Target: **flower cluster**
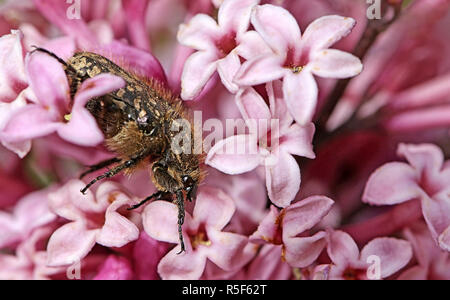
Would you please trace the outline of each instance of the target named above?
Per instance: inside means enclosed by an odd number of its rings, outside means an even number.
[[[379,19],[368,20],[364,1],[343,0],[310,1],[306,0],[92,1],[29,0],[21,2],[9,0],[0,3],[0,246],[0,279],[291,279],[314,280],[341,279],[450,279],[450,209],[449,108],[450,40],[444,38],[450,19],[450,2],[441,0],[384,1]],[[79,192],[87,183],[79,178],[85,167],[114,156],[106,147],[104,135],[86,104],[125,86],[126,82],[120,77],[105,72],[83,81],[74,94],[64,61],[81,51],[96,52],[139,77],[156,80],[180,96],[184,106],[211,120],[240,122],[244,128],[204,137],[206,178],[199,186],[195,201],[187,203],[182,230],[178,233],[178,205],[158,199],[133,210],[128,209],[156,191],[147,169],[136,168],[130,178],[120,174],[91,187],[85,194]],[[183,236],[186,251],[180,254],[179,233]],[[212,130],[214,126],[201,125],[202,130]],[[42,47],[54,55],[35,50]]]

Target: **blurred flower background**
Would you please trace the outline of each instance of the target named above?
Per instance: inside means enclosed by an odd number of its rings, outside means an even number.
[[[416,279],[450,279],[450,0],[380,0],[370,4],[362,0],[67,0],[1,0],[0,11],[0,279]],[[202,112],[203,119],[240,120],[249,127],[248,133],[229,133],[210,147],[205,147],[207,175],[194,202],[188,204],[183,233],[187,251],[179,256],[176,204],[156,200],[133,212],[126,209],[156,191],[147,170],[141,170],[129,177],[120,175],[104,181],[82,195],[79,190],[87,183],[77,179],[86,167],[113,156],[103,144],[104,136],[85,107],[88,100],[123,87],[123,79],[104,73],[86,81],[71,100],[68,80],[59,61],[43,53],[31,53],[33,46],[46,48],[65,60],[80,50],[99,53],[141,75],[159,80],[182,98],[187,108]],[[276,130],[254,130],[253,120],[280,121]],[[227,151],[229,144],[259,149],[257,154],[238,154]],[[276,145],[264,142],[268,137],[279,139]],[[204,128],[204,138],[213,128]]]

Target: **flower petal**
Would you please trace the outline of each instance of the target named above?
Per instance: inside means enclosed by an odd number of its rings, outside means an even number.
[[[295,197],[300,187],[301,180],[299,167],[295,159],[288,153],[284,151],[279,151],[273,155],[276,161],[271,164],[266,166],[266,182],[269,198],[277,207],[287,207]]]
[[[205,14],[198,14],[193,17],[190,20],[187,24],[181,24],[178,31],[177,36],[178,41],[183,45],[197,50],[212,50],[215,46],[215,41],[220,39],[221,37],[220,31],[216,21],[209,16]]]
[[[389,205],[398,204],[415,198],[420,196],[423,193],[417,183],[417,178],[416,171],[407,164],[398,162],[392,162],[384,165],[377,169],[370,177],[366,185],[362,199],[364,202],[376,205]]]
[[[248,135],[237,135],[225,139],[218,142],[212,147],[208,153],[205,163],[215,168],[224,173],[233,175],[247,172],[253,170],[260,164],[261,160],[256,143],[256,137]]]
[[[95,244],[95,241],[98,230],[88,230],[83,222],[72,222],[62,226],[53,233],[49,240],[47,248],[48,258],[48,265],[53,267],[57,266],[70,265],[79,261],[87,255]]]
[[[312,22],[306,29],[302,38],[302,45],[306,46],[314,51],[324,49],[329,47],[350,33],[352,29],[356,24],[355,20],[351,18],[334,15],[330,15],[321,17]]]
[[[198,51],[190,56],[186,61],[184,67],[181,79],[181,97],[185,100],[191,100],[198,96],[203,88],[216,70],[217,68],[217,61],[218,57],[215,53],[208,51]]]
[[[285,100],[288,108],[295,121],[301,126],[305,125],[311,121],[314,115],[317,106],[318,88],[315,80],[310,72],[306,70],[304,70],[298,74],[290,72],[284,77],[283,84],[283,91]]]
[[[235,211],[235,206],[233,200],[229,196],[219,189],[208,187],[202,187],[199,191],[193,213],[193,217],[195,220],[215,229],[220,230],[228,224]]]
[[[432,237],[439,243],[439,239],[442,234],[444,239],[450,225],[450,188],[447,189],[443,191],[431,198],[426,195],[421,196],[423,197],[421,202],[423,215],[426,221]],[[445,250],[445,243],[443,245]]]
[[[279,129],[281,133],[284,133],[287,129],[293,122],[293,118],[290,113],[285,102],[283,92],[283,83],[279,80],[275,80],[277,81],[270,82],[266,84],[266,90],[268,95],[270,107],[270,111],[272,115],[272,119],[279,120]]]
[[[233,80],[241,65],[240,60],[238,56],[236,51],[232,51],[225,57],[221,59],[217,62],[217,70],[220,76],[222,82],[227,89],[232,93],[236,93],[239,89],[238,85],[233,82]]]
[[[285,248],[284,256],[288,264],[292,267],[296,267],[301,268],[306,267],[312,264],[318,257],[326,245],[326,232],[317,232],[314,236],[308,237],[300,237],[292,238],[292,237],[284,239],[284,244]]]
[[[408,161],[416,170],[418,174],[425,172],[427,176],[431,176],[428,178],[430,179],[438,174],[437,173],[441,170],[444,160],[444,156],[441,149],[435,145],[431,144],[421,144],[417,145],[411,144],[399,144],[397,152],[399,156],[405,157]]]
[[[203,272],[205,268],[206,262],[206,256],[204,253],[200,253],[191,249],[186,248],[186,252],[181,254],[177,254],[179,251],[179,247],[175,247],[165,256],[161,260],[158,266],[158,272],[162,279],[171,280],[195,280],[199,279]]]
[[[248,28],[250,23],[250,17],[253,7],[259,3],[259,0],[242,0],[238,1],[224,1],[219,8],[218,15],[218,23],[222,30],[226,32],[235,31],[238,35],[245,32]]]
[[[347,78],[355,76],[359,74],[362,70],[363,66],[359,58],[349,53],[334,49],[326,49],[314,53],[312,60],[309,64],[311,65],[311,72],[318,76],[326,78]]]
[[[311,196],[295,203],[286,208],[285,209],[284,216],[282,220],[283,232],[283,240],[289,238],[293,238],[310,229],[320,222],[330,211],[334,201],[324,196]]]
[[[239,91],[235,98],[237,106],[243,117],[246,122],[247,126],[249,126],[250,132],[258,134],[258,138],[266,134],[269,128],[270,124],[269,123],[272,117],[269,108],[262,97],[252,88],[246,88]],[[264,121],[265,130],[260,130],[264,128],[259,128],[259,125]]]
[[[342,231],[328,231],[328,246],[327,251],[329,256],[335,265],[340,267],[344,267],[359,260],[359,255],[360,255],[358,247],[350,235]]]
[[[283,135],[280,147],[285,151],[291,154],[305,157],[313,159],[315,158],[315,154],[313,150],[312,140],[313,140],[315,129],[314,123],[309,123],[305,126],[301,126],[297,124],[294,124],[290,126],[285,134]]]
[[[111,254],[106,260],[100,268],[97,274],[93,279],[96,280],[129,280],[133,279],[133,273],[132,266],[129,260],[124,257]]]
[[[287,72],[282,66],[283,62],[281,58],[277,56],[272,54],[262,55],[253,59],[247,61],[242,65],[235,78],[234,77],[234,82],[240,86],[251,86],[269,82],[282,78]]]
[[[251,259],[252,255],[244,250],[248,243],[248,238],[243,235],[233,233],[216,231],[214,230],[208,230],[208,236],[211,242],[211,245],[208,249],[207,256],[211,261],[222,269],[228,271],[236,270],[240,268]]]
[[[282,248],[281,246],[268,244],[263,246],[260,251],[256,258],[252,260],[252,262],[249,267],[248,272],[247,279],[252,280],[286,280],[290,278],[292,274],[291,267],[286,263],[281,260]]]
[[[412,257],[412,248],[409,242],[403,240],[392,238],[382,237],[384,238],[377,238],[368,243],[361,251],[361,260],[366,263],[370,263],[369,257],[373,255],[379,259],[380,264],[381,278],[385,278],[395,273],[408,264]]]
[[[249,238],[252,243],[262,244],[269,243],[277,244],[281,244],[281,240],[277,240],[282,236],[278,236],[281,230],[279,222],[279,218],[280,214],[278,209],[275,206],[271,205],[269,213],[265,216],[258,226],[257,230]]]
[[[273,50],[280,55],[286,53],[289,47],[293,47],[301,38],[301,32],[296,20],[287,10],[281,7],[268,4],[264,5],[258,6],[254,9],[251,19],[251,21],[256,30]]]
[[[247,60],[249,60],[257,56],[270,54],[273,52],[270,48],[256,31],[252,30],[246,32],[238,37],[239,41],[239,45],[234,50],[242,57]]]

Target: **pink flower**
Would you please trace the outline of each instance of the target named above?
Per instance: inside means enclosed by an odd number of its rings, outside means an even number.
[[[430,144],[413,145],[409,144],[401,144],[398,148],[398,155],[405,157],[408,163],[398,162],[393,162],[385,164],[373,173],[367,183],[363,197],[363,201],[375,205],[392,205],[415,199],[420,199],[422,204],[422,212],[432,236],[443,250],[450,251],[450,166],[449,161],[444,162],[444,157],[442,152],[437,146]]]
[[[312,140],[314,132],[314,126],[311,122],[303,126],[294,123],[282,99],[280,81],[266,84],[270,105],[270,109],[261,96],[252,88],[241,90],[236,97],[237,104],[250,130],[250,134],[234,135],[215,144],[208,153],[205,163],[227,174],[238,174],[251,171],[261,164],[265,164],[266,178],[266,184],[270,199],[275,204],[280,207],[287,207],[295,197],[300,187],[300,169],[292,155],[296,155],[311,158],[315,157],[312,147]],[[246,149],[240,153],[239,149]]]
[[[245,39],[250,38],[246,34],[249,24],[250,15],[252,7],[257,4],[260,0],[225,0],[220,6],[218,13],[218,22],[206,14],[197,14],[190,20],[188,24],[181,25],[178,34],[178,41],[184,45],[198,50],[187,59],[184,68],[181,81],[181,97],[186,100],[190,100],[196,97],[201,91],[212,75],[217,70],[221,78],[222,82],[228,90],[234,93],[238,91],[238,86],[233,82],[233,78],[241,65],[239,56],[245,56],[245,50],[238,46]]]
[[[124,83],[123,79],[109,74],[101,74],[84,82],[75,96],[72,107],[67,79],[61,64],[54,59],[43,53],[33,53],[26,58],[26,71],[30,86],[33,92],[34,98],[28,99],[30,103],[14,111],[14,115],[8,120],[0,135],[1,141],[9,143],[15,143],[27,141],[56,132],[65,140],[84,146],[94,146],[103,141],[103,135],[98,127],[94,118],[85,108],[85,104],[94,97],[100,96],[122,87]]]
[[[347,18],[339,16],[327,16],[317,19],[309,25],[302,37],[300,29],[294,17],[286,9],[268,4],[256,7],[251,15],[251,22],[257,31],[273,51],[273,53],[257,56],[244,63],[234,79],[235,84],[247,86],[260,84],[283,78],[283,94],[288,108],[294,118],[300,125],[304,125],[311,121],[317,105],[318,89],[312,74],[326,78],[345,78],[354,76],[360,73],[362,69],[362,64],[358,58],[348,53],[334,49],[327,49],[333,44],[348,34],[355,25],[355,21],[351,18]]]
[[[285,208],[281,211],[272,206],[270,211],[260,224],[257,231],[250,237],[250,241],[254,243],[265,244],[272,244],[281,249],[281,257],[292,267],[306,267],[312,264],[318,257],[326,245],[326,233],[322,231],[318,232],[311,236],[308,236],[308,232],[324,218],[329,212],[334,201],[324,196],[313,196],[297,202]]]
[[[48,194],[54,189],[44,189],[29,194],[20,199],[15,206],[13,213],[8,213],[0,210],[0,226],[1,230],[0,239],[0,248],[13,245],[29,238],[29,235],[37,228],[47,225],[56,219],[56,215],[49,210],[47,200]]]
[[[285,280],[289,279],[292,275],[292,267],[282,259],[279,258],[282,257],[282,248],[277,245],[273,244],[265,244],[260,248],[258,255],[254,258],[249,266],[247,271],[245,275],[245,279],[250,280]]]
[[[135,243],[133,250],[133,257],[134,261],[139,262],[134,265],[135,272],[135,276],[140,280],[156,280],[160,278],[157,272],[157,267],[159,262],[167,253],[169,249],[169,244],[161,242],[154,239],[149,236],[145,232],[141,232],[139,239]]]
[[[111,182],[106,182],[100,185],[97,190],[95,196],[89,189],[85,195],[80,193],[80,189],[85,185],[82,181],[76,180],[72,180],[55,192],[49,195],[50,207],[57,214],[65,219],[72,221],[64,225],[55,231],[52,235],[47,246],[48,258],[48,266],[55,266],[69,265],[79,261],[89,253],[93,246],[97,243],[106,247],[121,247],[138,238],[139,234],[139,230],[135,224],[124,215],[122,215],[120,209],[124,206],[134,204],[135,200],[130,198],[119,189],[119,187]]]
[[[238,270],[253,257],[254,252],[248,245],[248,237],[230,232],[223,231],[235,212],[235,206],[232,199],[219,189],[204,187],[199,190],[192,216],[186,213],[183,229],[183,234],[186,252],[179,254],[180,246],[176,246],[165,256],[161,260],[158,266],[158,273],[164,279],[198,279],[204,271],[207,259],[226,271]],[[156,201],[149,204],[145,209],[143,215],[143,223],[145,231],[154,239],[170,243],[179,243],[177,228],[177,217],[178,213],[177,206],[171,203],[163,201]]]
[[[384,237],[375,239],[370,242],[360,251],[350,235],[342,231],[330,231],[328,237],[328,254],[333,263],[330,270],[330,279],[345,279],[349,280],[378,279],[387,278],[400,270],[407,265],[412,257],[412,248],[409,242],[399,239]]]
[[[424,280],[428,279],[433,280],[450,280],[450,253],[442,251],[436,244],[424,223],[418,223],[410,228],[405,229],[404,233],[405,237],[409,240],[412,245],[417,264],[406,270],[399,276],[399,280]]]

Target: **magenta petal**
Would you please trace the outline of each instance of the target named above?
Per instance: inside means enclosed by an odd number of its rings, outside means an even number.
[[[227,89],[232,93],[237,93],[239,86],[233,82],[233,80],[241,65],[240,60],[236,52],[237,51],[233,51],[225,57],[221,59],[217,62],[217,70],[220,76],[222,82]]]
[[[283,239],[285,250],[284,256],[288,264],[293,267],[300,267],[298,268],[306,267],[312,264],[318,257],[326,245],[326,232],[317,232],[314,236],[308,237],[292,237]]]
[[[302,40],[302,44],[306,46],[312,50],[317,50],[324,49],[329,47],[350,33],[356,22],[355,20],[351,18],[334,15],[324,16],[313,21],[307,28],[304,33]]]
[[[133,256],[134,260],[140,262],[135,265],[135,271],[137,279],[142,280],[154,280],[159,279],[159,275],[157,273],[157,266],[159,262],[162,258],[168,251],[169,244],[160,242],[150,237],[144,232],[142,232],[139,239],[137,240],[133,249]]]
[[[278,151],[274,156],[276,161],[273,165],[271,164],[266,166],[266,182],[269,198],[277,207],[287,207],[295,197],[300,187],[301,180],[299,167],[295,159],[288,153],[284,151]]]
[[[225,139],[218,142],[212,147],[208,153],[205,163],[225,173],[234,175],[244,173],[253,170],[260,164],[261,160],[256,144],[256,137],[248,135],[237,135]]]
[[[289,47],[293,47],[301,38],[301,32],[296,20],[287,10],[281,7],[272,5],[262,5],[255,8],[251,19],[252,23],[256,30],[269,45],[274,50],[279,53],[286,53]]]
[[[133,273],[132,266],[129,260],[124,257],[114,255],[110,255],[103,264],[100,268],[99,272],[94,278],[94,280],[129,280],[133,279]]]
[[[179,243],[178,234],[177,222],[178,218],[178,211],[177,206],[171,203],[162,201],[156,201],[149,204],[144,210],[142,215],[143,221],[143,226],[146,233],[151,237],[157,240],[166,242],[171,243]]]
[[[200,253],[187,248],[187,251],[182,254],[178,255],[179,247],[175,247],[165,256],[161,260],[158,266],[158,272],[162,279],[175,280],[195,280],[199,279],[203,272],[205,268],[206,262],[206,257],[204,253]]]
[[[283,92],[287,106],[291,114],[297,123],[302,126],[305,125],[312,120],[316,109],[318,93],[318,88],[315,80],[310,72],[306,70],[304,70],[298,74],[295,74],[291,72],[287,73],[283,80]]]
[[[34,104],[30,104],[20,109],[19,109],[6,125],[1,134],[2,141],[12,143],[25,141],[44,136],[54,132],[62,125],[49,114],[47,110],[39,105]]]
[[[428,269],[425,267],[418,265],[414,267],[412,267],[402,273],[398,278],[398,280],[427,280],[428,273]]]
[[[244,63],[236,75],[234,79],[235,83],[241,86],[249,86],[256,85],[273,81],[281,78],[285,75],[287,71],[282,67],[283,59],[277,56],[272,54],[262,55],[254,59],[249,60]]]
[[[361,258],[362,262],[369,262],[368,258],[372,255],[378,256],[380,264],[381,278],[387,277],[395,273],[404,267],[411,260],[412,256],[412,248],[409,242],[403,240],[392,238],[376,238],[367,244],[361,251]]]
[[[95,244],[95,241],[98,230],[88,230],[83,222],[77,221],[79,222],[74,222],[64,225],[55,231],[50,238],[47,248],[48,258],[48,266],[59,266],[70,265],[79,261],[87,255]]]
[[[391,205],[400,203],[419,197],[422,193],[420,188],[417,183],[417,178],[416,171],[407,164],[398,162],[391,162],[393,163],[388,163],[377,169],[370,177],[365,188],[362,200],[367,203],[375,205]]]
[[[329,231],[328,234],[328,246],[327,250],[329,256],[335,265],[342,267],[344,267],[347,265],[358,261],[360,253],[358,247],[350,235],[342,231]]]
[[[291,154],[305,157],[313,159],[315,158],[315,154],[313,150],[312,140],[314,136],[315,128],[314,123],[309,123],[305,126],[302,126],[295,124],[288,128],[287,132],[283,135],[280,147],[285,151]]]
[[[302,233],[310,229],[321,221],[329,212],[334,202],[334,201],[324,196],[311,196],[295,203],[286,208],[282,223],[283,225],[283,240],[289,238],[293,238]]]
[[[218,57],[215,53],[208,51],[199,51],[191,55],[187,60],[186,60],[182,75],[181,82],[181,97],[185,100],[191,100],[198,96],[203,88],[216,70],[217,68],[217,61]]]
[[[224,226],[228,224],[235,211],[235,205],[232,199],[220,189],[208,187],[202,187],[199,191],[193,213],[193,217],[196,221],[200,222],[217,230],[221,230]]]
[[[147,8],[149,1],[135,0],[129,0],[122,2],[125,11],[125,15],[127,19],[127,23],[128,31],[132,44],[141,49],[148,51],[150,50],[150,44],[149,33],[147,29],[145,21]]]
[[[314,54],[311,62],[309,63],[311,68],[311,72],[318,76],[328,78],[346,78],[355,76],[359,74],[362,70],[363,66],[359,58],[349,53],[334,49],[327,49],[325,50],[319,51]]]

